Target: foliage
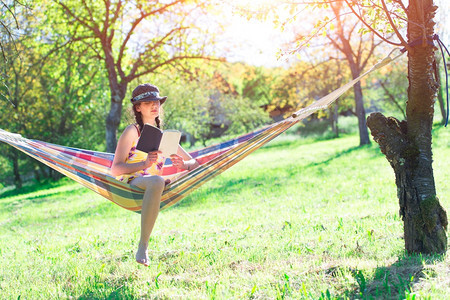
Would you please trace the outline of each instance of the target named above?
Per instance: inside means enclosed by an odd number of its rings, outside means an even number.
[[[50,38],[54,44],[55,40],[66,39],[69,43],[86,44],[96,53],[92,56],[101,64],[103,77],[108,81],[110,100],[110,109],[105,119],[106,123],[106,150],[113,153],[116,146],[116,133],[120,123],[122,112],[122,104],[127,92],[130,82],[147,75],[154,74],[166,67],[185,69],[184,62],[191,59],[206,59],[210,56],[209,46],[214,34],[210,34],[198,24],[202,19],[204,10],[212,7],[208,2],[200,0],[186,1],[188,0],[163,2],[157,1],[145,1],[129,2],[122,0],[95,2],[84,1],[81,6],[78,1],[54,1],[50,2],[49,9],[53,18],[49,19],[49,23],[53,30]],[[41,6],[47,1],[41,0]],[[82,52],[78,55],[87,55]],[[66,34],[67,28],[70,33]]]
[[[26,29],[21,37],[16,39],[14,43],[10,42],[4,44],[9,60],[1,63],[0,68],[5,75],[5,83],[8,87],[10,103],[0,106],[0,128],[12,132],[20,134],[28,138],[35,138],[59,144],[63,144],[76,147],[89,147],[96,150],[103,142],[104,136],[103,125],[104,107],[99,87],[105,83],[100,81],[93,64],[83,57],[75,54],[74,45],[69,45],[64,52],[54,52],[53,48],[36,38],[36,32],[41,30],[39,10],[32,15],[18,15]],[[2,145],[3,150],[2,155],[10,160],[14,168],[16,183],[20,185],[20,174],[29,178],[29,173],[34,174],[37,179],[54,174],[35,161],[20,154],[12,148]],[[11,172],[4,172],[3,176],[12,178]]]
[[[0,3],[0,50],[2,57],[6,62],[9,58],[4,48],[6,43],[14,43],[15,36],[19,35],[20,26],[17,14],[25,12],[30,8],[27,5],[26,1],[16,1],[18,0],[7,1],[1,0]],[[0,86],[3,81],[1,76],[0,79]]]
[[[150,243],[151,264],[149,269],[135,263],[134,255],[139,235],[139,215],[120,208],[75,183],[68,180],[31,187],[22,193],[0,191],[0,299],[55,299],[68,298],[91,299],[140,299],[144,298],[223,299],[251,298],[256,299],[330,299],[449,299],[449,256],[405,256],[403,248],[403,225],[399,216],[393,175],[388,163],[375,145],[359,147],[357,134],[320,142],[288,135],[283,135],[196,191],[176,206],[160,212]],[[448,129],[440,127],[434,131],[437,187],[443,196],[442,205],[449,207],[449,198],[445,196],[450,187],[447,179],[450,175],[448,142],[450,137]]]
[[[405,104],[407,100],[407,82],[405,73],[406,65],[405,59],[400,59],[400,60],[392,63],[376,72],[373,76],[372,80],[366,80],[367,97],[370,102],[368,106],[368,110],[373,111],[382,111],[391,114],[399,119],[406,118],[405,111]]]
[[[342,66],[342,61],[332,59],[317,63],[302,61],[296,63],[283,73],[274,87],[273,93],[273,99],[269,107],[271,111],[277,110],[281,112],[286,116],[307,106],[327,95],[351,79],[348,70]],[[350,97],[346,94],[341,97],[339,109],[341,112],[349,110],[352,106]],[[328,111],[320,111],[316,117],[320,118],[327,115]]]

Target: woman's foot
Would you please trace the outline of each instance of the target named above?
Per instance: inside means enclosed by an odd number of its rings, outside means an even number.
[[[139,244],[138,250],[136,254],[136,262],[145,266],[149,266],[150,261],[149,260],[147,248],[149,246]]]

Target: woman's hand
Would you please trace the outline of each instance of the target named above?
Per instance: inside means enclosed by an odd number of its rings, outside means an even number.
[[[185,162],[182,157],[176,154],[173,154],[169,156],[172,161],[173,166],[174,166],[180,169],[188,169],[185,163]]]
[[[148,153],[146,161],[144,163],[144,169],[148,168],[149,167],[154,163],[156,163],[158,159],[158,155],[162,153],[161,151],[153,151]]]

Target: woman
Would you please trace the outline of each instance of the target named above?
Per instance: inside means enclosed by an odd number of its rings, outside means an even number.
[[[136,150],[136,146],[140,136],[141,130],[146,122],[159,128],[161,125],[161,106],[166,100],[167,96],[161,97],[159,94],[159,90],[156,86],[149,84],[142,84],[135,88],[132,93],[132,97],[131,101],[136,123],[128,126],[121,135],[117,145],[113,162],[111,168],[112,175],[121,180],[145,190],[143,198],[141,214],[141,229],[139,245],[136,255],[136,261],[141,264],[149,266],[148,250],[147,252],[149,238],[159,211],[161,196],[165,186],[165,181],[160,175],[165,158],[162,156],[160,151],[146,153]],[[199,165],[197,161],[190,156],[180,145],[177,153],[170,156],[174,166],[180,169],[191,170],[195,168]]]

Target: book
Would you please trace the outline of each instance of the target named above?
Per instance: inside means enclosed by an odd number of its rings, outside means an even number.
[[[136,149],[147,153],[153,151],[161,151],[163,156],[167,158],[173,154],[177,154],[180,140],[181,136],[181,132],[177,130],[162,130],[152,125],[148,124],[144,124]]]

